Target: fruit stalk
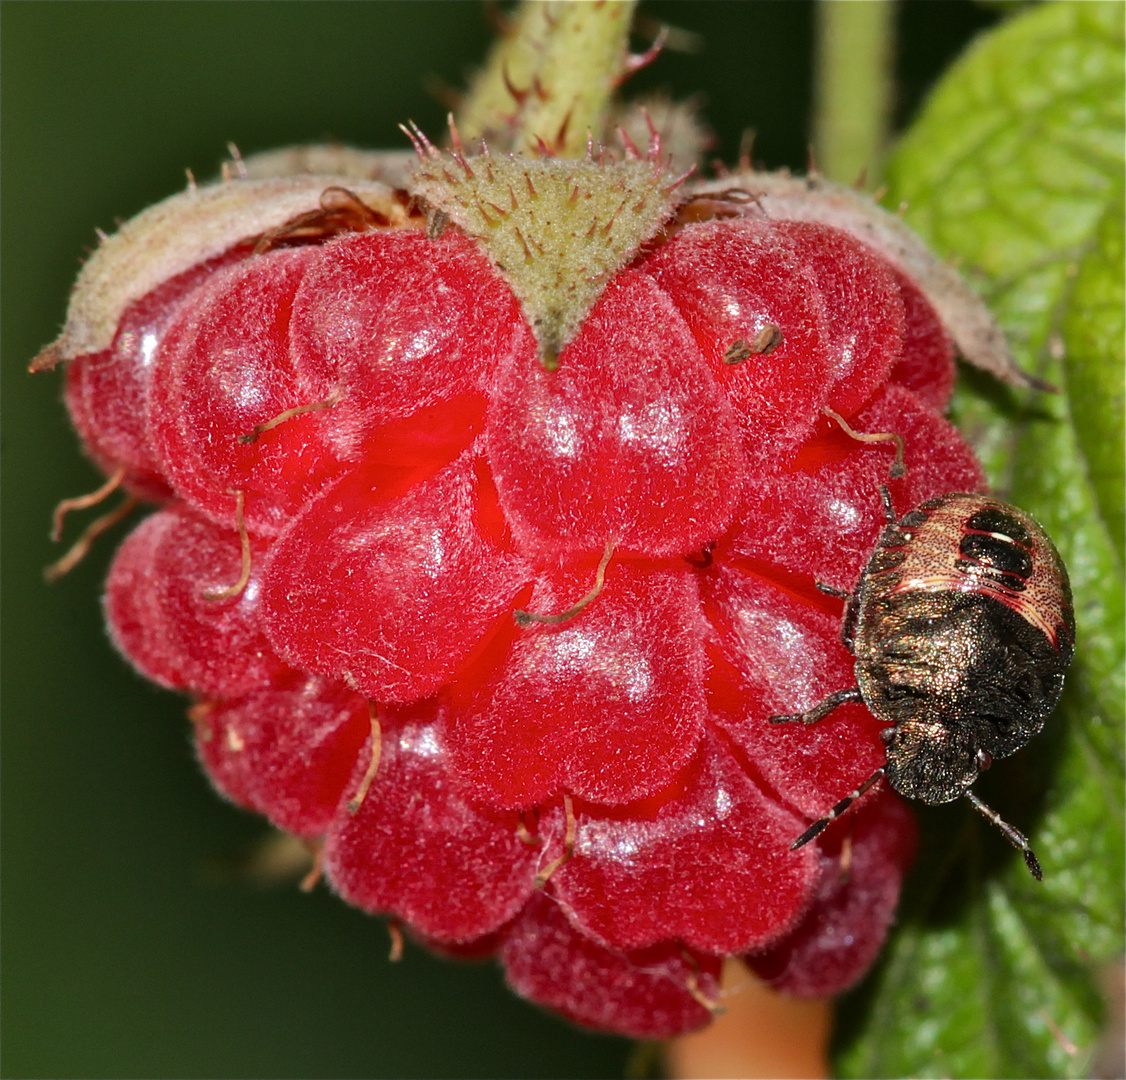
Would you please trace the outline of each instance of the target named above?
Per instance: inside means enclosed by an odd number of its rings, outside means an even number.
[[[894,5],[888,0],[856,0],[846,3],[823,0],[817,5],[813,140],[815,165],[825,176],[843,183],[859,183],[869,189],[879,185],[886,148],[892,91],[892,74]]]

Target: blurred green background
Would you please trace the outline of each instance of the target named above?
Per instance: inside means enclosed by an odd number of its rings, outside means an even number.
[[[11,2],[0,3],[0,78],[3,522],[2,993],[3,1074],[10,1077],[505,1076],[622,1076],[633,1047],[627,1041],[580,1032],[511,997],[494,966],[438,962],[410,945],[401,964],[388,964],[384,925],[341,904],[323,888],[305,896],[290,885],[263,890],[234,870],[265,834],[263,823],[217,800],[194,763],[182,699],[142,682],[112,650],[102,628],[97,594],[120,529],[64,581],[45,587],[40,570],[58,554],[47,541],[50,512],[58,498],[91,490],[99,479],[80,454],[61,407],[59,373],[29,377],[25,365],[61,326],[69,287],[95,234],[183,186],[185,166],[201,179],[214,174],[230,139],[245,153],[294,142],[331,139],[367,146],[404,147],[397,123],[412,118],[430,133],[441,132],[445,110],[433,86],[457,86],[492,38],[485,11],[478,3]],[[756,128],[755,158],[768,166],[805,166],[813,6],[799,1],[738,3],[697,1],[643,4],[643,13],[701,35],[702,52],[666,55],[634,81],[637,88],[668,87],[680,96],[703,90],[720,157],[734,158],[743,127]],[[901,10],[898,117],[906,118],[931,80],[993,14],[962,0],[913,0]]]

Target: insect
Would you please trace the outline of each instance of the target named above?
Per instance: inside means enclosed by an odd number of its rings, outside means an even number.
[[[888,522],[852,594],[819,585],[822,590],[847,599],[841,639],[856,659],[856,686],[837,691],[804,713],[771,717],[771,722],[815,723],[845,702],[862,702],[879,719],[889,724],[879,733],[887,748],[885,764],[809,828],[791,845],[794,850],[808,843],[882,777],[901,795],[932,805],[966,798],[1020,850],[1033,877],[1042,880],[1042,869],[1026,838],[979,799],[970,789],[981,771],[1024,746],[1039,731],[1058,700],[1074,650],[1075,628],[1068,575],[1058,552],[1040,525],[1027,513],[986,495],[954,493],[927,500],[897,521],[886,486],[880,488]]]

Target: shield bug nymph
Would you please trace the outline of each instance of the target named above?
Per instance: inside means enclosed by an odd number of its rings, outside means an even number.
[[[887,726],[880,734],[887,747],[886,763],[807,830],[791,846],[804,846],[882,777],[902,795],[932,805],[965,797],[1021,851],[1032,874],[1041,880],[1041,868],[1026,838],[969,790],[981,771],[1024,746],[1039,731],[1058,700],[1074,646],[1075,629],[1068,575],[1055,546],[1039,524],[1025,512],[986,495],[954,493],[928,500],[896,521],[887,488],[881,489],[888,522],[852,593],[848,595],[841,637],[856,659],[856,686],[840,690],[801,714],[772,717],[770,721],[815,723],[844,702],[861,701]]]

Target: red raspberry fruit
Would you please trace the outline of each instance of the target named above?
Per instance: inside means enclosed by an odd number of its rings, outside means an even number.
[[[789,848],[806,826],[883,761],[878,720],[851,703],[812,728],[770,725],[769,716],[799,712],[849,683],[852,660],[838,638],[842,604],[816,587],[851,588],[882,527],[881,483],[899,507],[983,484],[977,462],[941,414],[953,380],[951,340],[907,262],[810,213],[766,214],[754,174],[726,179],[724,191],[676,191],[652,159],[615,165],[481,158],[448,162],[425,145],[415,193],[431,203],[429,231],[408,193],[367,182],[343,197],[331,177],[238,182],[184,194],[129,225],[91,261],[52,359],[70,359],[67,401],[91,457],[135,493],[165,504],[123,544],[109,577],[105,607],[115,643],[146,676],[192,694],[200,759],[221,793],[322,847],[326,879],[349,902],[396,917],[422,942],[453,955],[498,955],[516,991],[582,1024],[653,1038],[704,1025],[717,1003],[720,958],[740,954],[764,977],[796,995],[834,995],[862,976],[884,938],[913,846],[913,820],[895,794],[877,790],[803,849]],[[532,231],[529,203],[554,199],[559,214],[589,214],[566,235]],[[907,474],[888,482],[894,445],[859,442],[848,432],[894,433],[904,442]],[[481,184],[509,184],[512,211],[484,199]],[[352,214],[315,210],[330,194]]]

